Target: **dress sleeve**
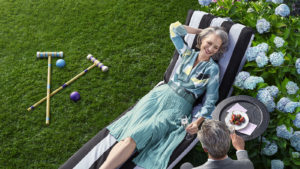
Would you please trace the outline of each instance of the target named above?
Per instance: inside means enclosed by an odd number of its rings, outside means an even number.
[[[215,107],[215,103],[216,103],[219,97],[219,92],[218,94],[219,88],[219,69],[217,66],[210,72],[211,76],[207,85],[205,96],[205,100],[203,105],[197,114],[195,115],[197,118],[202,117],[206,118],[211,119],[211,114]]]
[[[171,24],[170,27],[170,37],[174,45],[181,57],[183,56],[183,57],[191,55],[191,50],[184,42],[183,38],[187,33],[186,29],[184,27],[181,23],[177,21],[177,22]]]

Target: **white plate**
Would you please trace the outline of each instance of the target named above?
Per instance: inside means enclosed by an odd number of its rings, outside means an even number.
[[[245,112],[237,111],[233,111],[232,113],[228,113],[226,117],[225,116],[225,121],[226,125],[230,128],[230,127],[234,127],[235,130],[239,130],[244,128],[248,125],[249,121],[249,117],[248,116]],[[235,125],[230,123],[230,122],[232,115],[233,114],[240,114],[243,118],[244,116],[245,122],[240,125]]]

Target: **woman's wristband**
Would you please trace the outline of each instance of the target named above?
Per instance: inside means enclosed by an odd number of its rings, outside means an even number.
[[[196,121],[196,122],[198,126],[206,119],[203,117],[199,117]]]

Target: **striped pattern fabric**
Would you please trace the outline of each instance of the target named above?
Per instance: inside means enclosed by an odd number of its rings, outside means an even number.
[[[247,49],[251,44],[254,37],[252,29],[240,24],[237,24],[222,18],[219,18],[210,14],[200,11],[189,10],[185,24],[197,28],[205,28],[211,26],[223,26],[229,34],[230,45],[228,50],[218,62],[220,69],[220,79],[219,102],[221,101],[230,95],[233,82],[236,75],[242,68],[246,60],[244,56]],[[104,128],[81,148],[60,167],[60,169],[69,169],[73,168],[78,169],[98,169],[105,160],[113,146],[116,144],[116,139],[110,135],[108,130]],[[173,168],[198,142],[195,134],[193,139],[189,140],[184,139],[172,154],[169,160],[168,169]],[[175,49],[175,52],[169,66],[166,71],[164,77],[164,81],[159,83],[160,84],[167,83],[179,64],[181,60]],[[143,169],[135,165],[131,160],[137,155],[136,151],[127,162],[120,167],[120,169]],[[185,41],[190,47],[195,48],[196,42],[196,35],[189,34],[185,36]],[[193,112],[197,111],[201,105],[203,98],[199,98],[195,104]],[[132,108],[131,107],[117,118],[121,117]]]

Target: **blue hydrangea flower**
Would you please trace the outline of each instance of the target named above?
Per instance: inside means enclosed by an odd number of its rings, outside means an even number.
[[[251,76],[247,78],[244,82],[244,88],[247,89],[253,90],[256,86],[257,83],[265,82],[264,81],[262,77],[252,76]]]
[[[265,144],[267,145],[262,149],[262,154],[269,156],[271,156],[275,154],[276,152],[277,154],[278,148],[278,147],[276,143],[274,142],[273,142],[269,144]]]
[[[264,52],[259,52],[255,60],[258,66],[259,67],[263,67],[267,64],[269,59],[268,58]]]
[[[291,146],[292,146],[297,150],[295,151],[300,151],[300,131],[296,131],[290,139]]]
[[[240,71],[242,72],[239,72],[237,76],[235,78],[234,85],[242,89],[244,89],[244,82],[249,76],[250,78],[250,73],[245,71]]]
[[[262,44],[258,44],[256,47],[258,48],[259,52],[267,52],[269,47],[270,46],[266,43],[260,43]]]
[[[300,58],[298,58],[295,63],[295,66],[298,70],[300,67]]]
[[[207,6],[213,1],[209,0],[198,0],[199,4],[205,6]]]
[[[292,157],[295,158],[299,158],[300,157],[300,153],[298,152],[292,152]]]
[[[277,107],[277,110],[284,112],[284,109],[287,103],[291,102],[291,100],[285,97],[283,97],[278,101],[277,105],[276,109]]]
[[[280,4],[283,3],[283,0],[272,0],[272,2],[276,4]]]
[[[297,70],[297,73],[300,74],[300,58],[298,58],[295,63],[295,66]]]
[[[267,86],[265,89],[269,91],[269,92],[273,98],[276,98],[279,92],[279,91],[278,87],[271,85],[273,86]]]
[[[266,138],[262,136],[263,137],[261,138],[263,143],[270,144],[270,141],[266,139]],[[258,136],[259,142],[260,140],[261,135],[259,138]]]
[[[284,56],[282,52],[273,52],[270,56],[270,61],[273,66],[279,66],[283,64],[284,60]]]
[[[283,125],[277,126],[276,130],[278,138],[279,137],[284,138],[288,140],[292,137],[293,133],[293,129],[294,128],[290,127],[290,131],[289,132],[284,124]]]
[[[279,16],[285,17],[289,15],[290,14],[290,10],[288,6],[286,4],[283,4],[279,5],[279,6],[275,8],[275,14],[277,15],[281,15]]]
[[[247,61],[251,61],[255,60],[259,51],[258,47],[256,45],[255,47],[251,47],[247,49],[246,53],[246,57]]]
[[[270,28],[270,24],[267,20],[263,18],[264,19],[257,20],[256,27],[257,31],[261,34],[265,32],[268,32]]]
[[[267,108],[268,112],[273,112],[276,106],[274,100],[269,91],[264,88],[265,89],[261,89],[259,90],[257,95],[257,99],[263,103]]]
[[[299,111],[296,115],[296,117],[294,121],[293,119],[293,123],[295,127],[300,128],[300,113]]]
[[[291,81],[289,81],[286,85],[287,93],[290,94],[296,94],[299,89],[299,88],[296,83],[295,83]]]
[[[276,47],[279,48],[283,46],[285,42],[283,38],[277,36],[275,37],[273,42],[274,42]]]
[[[250,7],[250,8],[247,9],[247,13],[255,12],[254,11],[254,9]]]
[[[284,165],[283,161],[275,159],[273,160],[271,160],[271,169],[284,169]]]
[[[288,102],[285,106],[284,108],[284,112],[289,113],[293,113],[296,108],[299,107],[300,107],[300,103],[298,102]]]

